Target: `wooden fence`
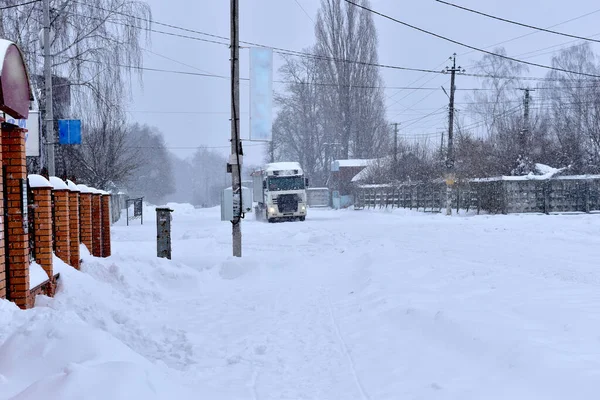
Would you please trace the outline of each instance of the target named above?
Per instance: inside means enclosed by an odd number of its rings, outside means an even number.
[[[452,196],[452,208],[457,209],[483,211],[491,213],[524,213],[585,212],[600,211],[600,176],[563,176],[550,179],[527,179],[511,177],[504,177],[468,180],[455,184]],[[373,208],[405,208],[428,212],[441,212],[446,206],[446,185],[441,181],[422,183],[406,183],[394,185],[363,185],[355,187],[354,196],[354,209]]]

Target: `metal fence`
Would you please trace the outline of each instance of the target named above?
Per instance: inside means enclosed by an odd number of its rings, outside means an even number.
[[[119,220],[121,216],[121,211],[126,208],[126,201],[128,196],[122,193],[112,193],[110,198],[111,222],[113,224]]]
[[[545,180],[504,177],[471,180],[458,183],[454,186],[452,197],[452,208],[457,209],[483,211],[491,213],[522,213],[583,212],[600,211],[600,176],[564,176]],[[446,207],[446,185],[441,181],[424,183],[408,183],[393,185],[364,185],[356,187],[354,193],[354,209],[373,208],[405,208],[428,212],[439,212]]]

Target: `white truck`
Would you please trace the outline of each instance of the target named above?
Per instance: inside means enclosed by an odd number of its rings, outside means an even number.
[[[297,220],[304,221],[307,213],[307,200],[306,189],[308,182],[299,163],[295,162],[279,162],[266,164],[263,169],[257,170],[252,173],[253,183],[253,193],[254,201],[258,203],[255,209],[257,219],[265,218],[269,222],[274,222],[280,220]]]

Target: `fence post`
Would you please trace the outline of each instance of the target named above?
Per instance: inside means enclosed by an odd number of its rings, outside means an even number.
[[[33,299],[30,293],[29,264],[29,250],[26,190],[27,178],[25,144],[25,130],[11,124],[2,124],[1,128],[3,163],[5,203],[5,219],[3,224],[8,240],[6,248],[6,283],[10,300],[16,303],[21,308],[28,308],[33,306]]]
[[[34,221],[33,232],[29,233],[34,235],[35,251],[35,260],[44,270],[48,275],[49,279],[53,279],[53,241],[52,234],[53,230],[52,209],[52,184],[42,176],[38,175],[29,175],[28,178],[32,193]]]
[[[584,184],[584,210],[586,213],[590,213],[590,181],[585,179]]]
[[[70,265],[77,269],[80,268],[80,218],[79,214],[80,212],[80,189],[71,181],[67,179],[67,185],[70,189],[69,198],[69,222],[70,244]]]
[[[111,212],[110,208],[111,200],[111,195],[104,191],[101,195],[102,221],[102,258],[111,257]]]
[[[90,188],[85,185],[76,185],[80,191],[79,217],[80,239],[80,243],[84,244],[90,254],[91,254],[93,249],[92,236],[92,193]]]
[[[551,206],[550,203],[550,193],[551,189],[550,184],[551,186],[551,181],[549,180],[544,182],[543,183],[543,187],[544,208],[544,212],[547,216],[549,214]]]
[[[56,256],[66,263],[70,265],[71,261],[70,256],[70,249],[69,212],[69,195],[70,191],[66,183],[60,178],[52,176],[49,180],[53,186],[54,220],[54,239]]]
[[[94,257],[102,257],[102,215],[101,196],[102,196],[100,191],[92,188],[92,248],[91,252]]]

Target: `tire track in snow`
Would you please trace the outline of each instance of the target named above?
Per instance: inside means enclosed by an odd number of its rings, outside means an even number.
[[[370,398],[366,393],[357,372],[355,363],[350,353],[348,346],[343,337],[339,328],[339,325],[333,313],[333,309],[332,304],[330,298],[326,295],[328,310],[332,326],[333,326],[337,337],[340,344],[348,360],[353,377],[356,385],[360,393],[363,400],[369,400]]]

